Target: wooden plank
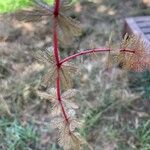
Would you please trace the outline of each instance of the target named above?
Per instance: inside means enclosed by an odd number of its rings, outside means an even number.
[[[139,22],[137,23],[140,28],[150,27],[150,21],[148,22]]]
[[[150,34],[146,34],[146,36],[150,41]]]
[[[134,18],[127,18],[125,21],[125,28],[127,29],[125,29],[127,33],[132,34],[139,35],[143,35],[144,37],[144,34],[139,27],[135,21]]]
[[[146,28],[141,28],[141,31],[145,34],[150,34],[150,26]]]
[[[148,25],[150,21],[150,16],[142,16],[138,17],[132,17],[125,19],[125,23],[123,35],[124,37],[125,33],[128,33],[130,36],[130,34],[134,35],[133,34],[141,37],[141,38],[145,43],[146,48],[147,46],[150,47],[150,25],[145,27],[142,27],[138,24],[142,24],[144,26],[143,24],[146,23]],[[150,53],[150,50],[148,50],[149,51]]]
[[[142,16],[138,17],[134,17],[134,20],[137,22],[144,22],[142,21],[146,22],[149,22],[150,20],[150,16]]]

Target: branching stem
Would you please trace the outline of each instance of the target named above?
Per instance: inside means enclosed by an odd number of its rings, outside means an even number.
[[[66,62],[71,61],[71,60],[77,58],[75,57],[79,57],[79,56],[93,53],[105,52],[109,52],[112,50],[109,48],[97,48],[93,49],[82,51],[73,55],[67,57],[60,61],[60,65],[61,65]],[[127,49],[121,49],[118,51],[122,52],[120,51],[124,52],[135,53],[135,51]]]
[[[109,52],[111,51],[110,48],[97,48],[83,51],[67,57],[62,60],[61,60],[58,48],[58,19],[60,4],[60,0],[55,0],[55,3],[53,13],[53,42],[54,52],[54,56],[55,58],[57,71],[56,82],[57,98],[59,102],[62,112],[62,113],[64,117],[64,121],[65,119],[66,123],[69,123],[68,117],[65,111],[65,109],[63,105],[61,96],[60,75],[60,71],[62,64],[71,60],[82,55],[90,54],[92,53],[105,52]],[[124,49],[120,49],[120,51],[122,51],[134,53],[134,51]]]

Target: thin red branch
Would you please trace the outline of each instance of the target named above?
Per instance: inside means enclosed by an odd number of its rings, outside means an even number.
[[[53,41],[54,51],[54,55],[56,63],[57,73],[56,82],[57,98],[59,102],[60,106],[62,110],[62,113],[66,122],[67,123],[68,123],[68,119],[67,115],[65,111],[65,109],[62,102],[61,96],[60,81],[60,59],[61,59],[59,54],[58,45],[58,22],[57,18],[59,13],[59,10],[60,0],[55,0],[54,12],[52,13],[54,14],[53,19]]]
[[[54,54],[57,67],[59,64],[60,58],[58,48],[58,33],[57,24],[57,20],[54,16],[53,23],[53,42],[54,50]]]
[[[63,105],[62,103],[61,96],[60,90],[61,92],[60,85],[60,69],[58,66],[57,71],[57,78],[56,82],[57,92],[57,98],[61,107],[62,111],[64,117],[66,122],[68,123],[68,118]]]
[[[80,57],[79,56],[93,53],[106,52],[110,51],[109,52],[112,50],[109,48],[95,48],[95,49],[83,51],[70,56],[69,56],[66,58],[60,61],[60,65],[62,65],[64,63],[76,58],[76,57]],[[120,51],[124,52],[135,53],[135,51],[127,49],[121,49],[118,51],[122,52]]]
[[[61,0],[55,0],[54,13],[53,13],[56,18],[59,14],[60,1]]]
[[[103,52],[107,52],[111,50],[108,48],[95,48],[97,49],[88,50],[77,53],[66,58],[60,61],[60,65],[73,59],[82,55],[84,55],[92,53]]]
[[[120,49],[120,52],[124,52],[135,53],[135,51],[128,49]]]

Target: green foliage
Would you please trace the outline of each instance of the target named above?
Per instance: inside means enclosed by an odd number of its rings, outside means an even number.
[[[31,125],[24,127],[16,120],[11,121],[5,118],[1,118],[3,119],[0,119],[0,141],[3,143],[0,146],[0,147],[4,147],[8,150],[24,150],[30,147],[34,147],[36,140],[37,142],[37,137],[38,137],[36,133]]]
[[[6,13],[16,11],[18,9],[23,9],[21,8],[32,6],[33,4],[31,0],[0,0],[0,13]],[[53,0],[46,0],[46,2],[48,2],[51,6],[53,4]]]
[[[137,140],[138,141],[136,145],[137,145],[136,148],[137,146],[139,150],[150,150],[150,120],[146,121],[144,121],[141,123],[137,129],[129,129],[130,131]]]
[[[29,0],[7,0],[3,1],[1,0],[0,3],[0,13],[11,12],[17,10],[15,9],[20,9],[24,7],[26,7],[30,5],[31,5],[31,1]]]
[[[136,132],[140,142],[141,148],[141,150],[149,150],[150,148],[150,119],[149,121],[142,123],[137,130],[137,132]]]

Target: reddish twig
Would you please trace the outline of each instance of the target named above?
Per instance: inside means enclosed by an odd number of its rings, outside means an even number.
[[[93,53],[94,51],[94,53],[101,52],[107,52],[111,50],[108,48],[95,48],[97,49],[88,50],[77,53],[66,58],[60,61],[60,65],[62,65],[62,64],[71,60],[79,56]]]
[[[120,52],[124,52],[135,53],[135,50],[125,49],[120,49]]]
[[[60,1],[61,0],[55,0],[54,13],[53,13],[55,17],[57,17],[59,13]]]
[[[54,15],[53,20],[53,41],[54,51],[54,55],[56,63],[57,72],[56,85],[57,94],[57,98],[61,107],[64,118],[66,122],[67,124],[68,122],[68,118],[63,105],[62,102],[61,96],[60,81],[60,67],[61,69],[60,62],[60,57],[58,47],[58,30],[57,26],[58,24],[57,19],[59,12],[59,10],[60,0],[55,0],[55,3],[53,15]]]
[[[57,71],[57,78],[56,82],[57,92],[57,97],[62,110],[63,115],[65,119],[66,123],[68,123],[68,118],[63,105],[62,103],[61,96],[60,90],[61,92],[60,85],[60,69],[58,66]]]
[[[57,67],[58,65],[59,67],[60,57],[58,49],[58,37],[57,24],[57,19],[58,18],[54,17],[53,22],[53,41],[54,51],[54,55]]]
[[[82,55],[90,54],[94,52],[95,53],[104,52],[108,52],[109,51],[110,53],[111,49],[109,48],[95,48],[95,49],[83,51],[75,54],[63,59],[63,60],[60,61],[60,65],[62,65],[64,63],[76,58],[77,57],[81,56]],[[121,49],[118,51],[123,52],[135,53],[135,51],[127,49]]]

